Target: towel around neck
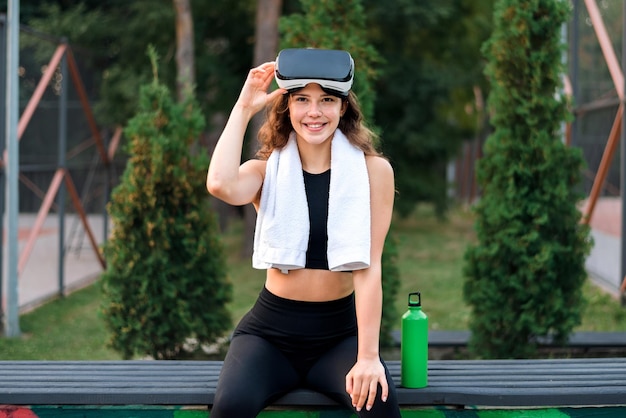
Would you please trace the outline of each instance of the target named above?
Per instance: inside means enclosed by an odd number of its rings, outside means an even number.
[[[268,159],[256,223],[253,252],[253,267],[258,269],[277,268],[285,273],[293,269],[301,269],[305,266],[309,232],[308,209],[301,163],[295,133],[292,132],[287,143],[283,148],[274,150]],[[337,129],[331,143],[331,174],[329,196],[328,235],[328,262],[330,271],[352,271],[369,267],[370,261],[371,221],[370,212],[370,192],[368,171],[363,151],[352,145],[341,131]]]

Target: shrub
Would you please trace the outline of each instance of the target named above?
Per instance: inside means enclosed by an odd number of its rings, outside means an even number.
[[[192,338],[200,345],[211,343],[231,326],[231,320],[225,305],[231,298],[231,286],[226,277],[225,261],[214,215],[210,212],[205,183],[208,160],[205,152],[190,152],[204,125],[204,120],[191,93],[183,103],[174,103],[168,88],[158,82],[155,53],[151,51],[151,57],[155,75],[152,83],[141,88],[138,113],[129,121],[124,133],[130,141],[128,145],[129,160],[120,184],[114,189],[108,208],[113,224],[112,235],[103,248],[108,266],[102,276],[104,318],[111,335],[110,345],[127,359],[137,355],[149,355],[157,359],[171,359],[181,355],[185,344]]]
[[[391,347],[395,345],[392,335],[392,331],[400,328],[401,315],[396,308],[396,301],[398,296],[398,292],[401,282],[399,269],[397,263],[398,252],[397,249],[397,238],[390,232],[387,237],[383,251],[382,258],[382,267],[383,307],[382,313],[380,335],[380,343],[381,347]]]
[[[588,227],[580,223],[581,215],[577,207],[582,195],[577,191],[583,162],[580,151],[562,144],[560,128],[567,117],[566,99],[558,95],[562,73],[562,56],[561,27],[569,14],[569,2],[561,0],[499,0],[495,6],[494,32],[482,49],[488,60],[486,71],[492,85],[489,103],[493,113],[494,132],[488,139],[478,169],[478,180],[482,190],[482,198],[476,206],[478,244],[469,247],[466,253],[464,296],[472,310],[470,348],[481,357],[508,358],[528,357],[535,355],[538,337],[549,336],[557,343],[565,343],[573,328],[580,323],[583,300],[582,287],[586,279],[584,263],[590,247]]]

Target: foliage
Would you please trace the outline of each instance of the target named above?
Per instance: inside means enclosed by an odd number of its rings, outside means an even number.
[[[182,354],[184,344],[193,337],[199,345],[211,343],[230,327],[230,317],[225,305],[231,299],[231,284],[227,281],[224,256],[214,216],[208,206],[205,187],[205,176],[208,159],[204,152],[189,152],[205,123],[192,95],[182,103],[174,103],[168,88],[159,82],[156,73],[156,53],[151,50],[155,80],[140,89],[138,113],[130,120],[124,132],[130,140],[128,148],[130,157],[120,185],[115,188],[108,209],[114,224],[112,235],[104,248],[107,267],[102,277],[104,297],[103,308],[107,326],[111,334],[111,345],[127,359],[137,354],[150,355],[158,359],[176,358]]]
[[[384,248],[382,258],[382,275],[383,297],[383,309],[381,321],[380,338],[380,347],[391,347],[395,344],[391,333],[398,328],[400,313],[396,307],[396,303],[401,282],[401,277],[398,265],[398,257],[397,240],[392,230],[387,237]]]
[[[361,0],[348,0],[341,2],[330,0],[301,0],[302,13],[294,13],[280,19],[281,48],[304,48],[309,47],[331,49],[341,49],[349,51],[355,62],[355,72],[353,90],[359,99],[365,121],[372,121],[375,96],[373,88],[377,73],[376,67],[381,63],[380,55],[367,41],[366,15]]]
[[[425,0],[418,2],[408,0],[316,1],[283,0],[284,13],[301,12],[287,16],[281,24],[283,45],[332,47],[350,49],[357,63],[354,89],[362,103],[365,117],[382,136],[382,148],[395,168],[398,192],[395,208],[406,217],[418,202],[436,202],[439,214],[444,215],[447,205],[445,168],[457,151],[462,140],[472,138],[476,130],[476,108],[473,93],[475,87],[486,92],[479,47],[489,34],[492,0]],[[80,55],[80,64],[90,67],[100,96],[95,110],[98,123],[110,126],[126,123],[136,107],[138,87],[151,79],[139,52],[152,43],[163,58],[161,76],[163,83],[173,89],[175,80],[175,40],[174,13],[170,0],[108,0],[66,0],[55,2],[40,0],[21,0],[23,22],[40,31],[67,38],[72,46],[87,53]],[[213,128],[221,129],[220,115],[228,112],[236,99],[251,62],[254,42],[254,13],[257,1],[193,0],[198,102],[209,117],[209,132]],[[51,57],[55,45],[34,41],[37,48],[46,49],[45,56]]]
[[[590,248],[588,227],[580,223],[581,215],[576,205],[583,196],[577,191],[583,162],[579,149],[568,148],[562,142],[561,124],[568,118],[565,99],[556,95],[561,84],[562,64],[561,24],[567,20],[569,3],[562,0],[499,0],[495,7],[494,18],[495,30],[483,49],[488,61],[486,72],[492,84],[489,104],[494,114],[492,121],[495,131],[488,139],[478,171],[483,196],[475,208],[478,243],[468,248],[466,257],[464,297],[473,310],[470,325],[472,335],[471,348],[482,357],[515,358],[532,356],[536,351],[537,337],[550,336],[557,342],[564,343],[575,326],[580,323],[583,302],[582,287],[586,278],[584,262]]]
[[[173,89],[176,81],[175,54],[175,14],[171,0],[137,0],[130,2],[124,0],[98,1],[67,0],[62,2],[45,3],[27,8],[30,12],[23,19],[30,26],[39,31],[68,39],[71,46],[87,53],[81,55],[81,63],[92,71],[98,90],[99,99],[96,109],[98,122],[107,125],[125,125],[137,107],[137,92],[141,86],[149,82],[151,75],[140,52],[145,50],[145,45],[151,44],[163,58],[161,63],[160,76],[163,84]],[[207,114],[232,107],[252,58],[252,39],[255,2],[251,0],[234,2],[226,0],[205,1],[192,0],[196,51],[196,66],[198,101]],[[56,45],[34,41],[40,55],[51,57]],[[22,3],[34,4],[35,0],[22,0]]]
[[[474,89],[487,93],[486,81],[482,73],[483,61],[480,55],[480,46],[487,38],[491,29],[490,21],[493,0],[423,0],[418,2],[406,0],[366,0],[368,39],[382,55],[384,65],[378,68],[380,76],[373,87],[376,92],[376,123],[381,130],[383,148],[393,164],[397,179],[398,198],[395,207],[402,216],[410,215],[418,202],[434,202],[440,216],[444,216],[448,205],[447,194],[446,165],[454,158],[463,140],[472,139],[477,131],[478,112]]]

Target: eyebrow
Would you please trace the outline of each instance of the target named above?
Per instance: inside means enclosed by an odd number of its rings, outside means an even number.
[[[303,97],[310,98],[313,96],[310,94],[295,92],[290,94],[295,97],[298,96]],[[331,94],[325,93],[324,93],[318,97],[321,97],[319,98],[336,97]]]

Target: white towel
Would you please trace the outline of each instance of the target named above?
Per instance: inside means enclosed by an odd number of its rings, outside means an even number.
[[[292,133],[286,146],[281,149],[274,150],[268,159],[255,230],[253,260],[253,267],[258,269],[277,268],[284,272],[305,267],[309,232],[308,208],[301,163],[294,132]],[[370,263],[370,198],[369,179],[364,153],[359,149],[351,144],[340,130],[336,130],[331,145],[331,172],[329,198],[328,233],[328,257],[329,269],[333,271],[349,271],[367,268]]]

